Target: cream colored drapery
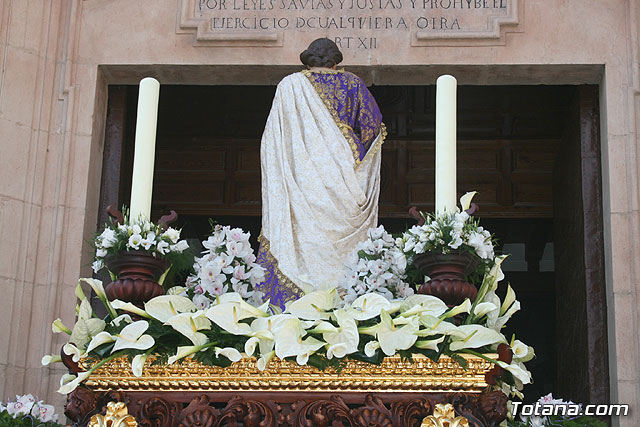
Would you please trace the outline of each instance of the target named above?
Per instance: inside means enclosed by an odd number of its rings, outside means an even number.
[[[355,249],[357,242],[365,240],[368,228],[377,226],[378,201],[380,182],[380,146],[384,138],[382,131],[363,160],[356,166],[352,149],[312,84],[301,72],[284,77],[278,86],[262,139],[261,152],[262,180],[262,230],[261,243],[267,246],[277,265],[281,285],[291,284],[302,288],[301,282],[308,282],[316,286],[329,284],[336,286],[343,275],[345,257]]]

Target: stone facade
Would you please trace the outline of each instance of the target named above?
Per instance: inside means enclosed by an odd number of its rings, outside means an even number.
[[[600,84],[600,99],[611,400],[632,405],[632,415],[613,422],[627,427],[640,424],[640,348],[638,294],[640,287],[640,229],[637,132],[640,118],[640,7],[635,0],[568,0],[552,2],[545,0],[392,0],[357,2],[346,1],[160,0],[1,0],[0,5],[0,289],[0,343],[0,398],[27,391],[60,403],[55,391],[61,368],[41,368],[40,356],[60,350],[62,340],[50,333],[50,321],[60,316],[66,324],[73,324],[74,290],[78,277],[90,274],[91,250],[86,242],[95,230],[101,174],[107,84],[136,83],[142,76],[153,75],[163,84],[274,84],[284,75],[299,68],[297,55],[312,39],[321,36],[340,37],[346,60],[343,64],[376,84],[433,84],[440,73],[455,74],[460,84]]]

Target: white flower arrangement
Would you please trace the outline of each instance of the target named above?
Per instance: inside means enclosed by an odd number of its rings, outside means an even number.
[[[20,396],[16,395],[16,400],[7,402],[6,406],[0,402],[0,413],[6,411],[13,419],[17,419],[26,417],[30,417],[43,423],[56,423],[58,420],[58,414],[56,414],[54,406],[45,404],[42,400],[39,400],[31,394],[27,394]]]
[[[242,229],[216,225],[211,236],[203,242],[204,250],[201,257],[196,257],[194,267],[195,274],[188,277],[186,281],[186,290],[184,294],[189,296],[200,309],[209,308],[217,296],[229,292],[235,292],[254,306],[262,304],[263,293],[252,288],[265,279],[265,270],[256,262],[256,257],[249,242],[250,233],[245,233]]]
[[[369,229],[367,233],[367,240],[358,244],[346,264],[345,277],[340,284],[341,290],[344,294],[343,298],[346,303],[351,303],[359,297],[368,293],[378,293],[389,300],[408,297],[414,293],[413,289],[404,279],[406,278],[405,271],[407,264],[406,255],[397,247],[393,237],[381,226]]]
[[[132,221],[127,221],[123,224],[117,224],[113,222],[106,224],[104,230],[95,239],[94,244],[96,249],[94,262],[92,266],[96,273],[105,266],[104,261],[105,257],[127,251],[140,251],[149,253],[156,257],[163,258],[182,253],[190,247],[185,240],[180,240],[181,231],[170,227],[165,230],[160,226],[145,220],[140,219]]]
[[[455,252],[468,252],[477,256],[483,265],[490,267],[495,256],[493,239],[490,233],[478,224],[477,220],[470,216],[466,211],[469,207],[471,200],[475,192],[467,194],[461,198],[462,211],[450,213],[446,212],[438,215],[422,214],[426,222],[422,225],[415,225],[396,240],[397,246],[411,259],[417,255],[429,252],[441,254],[447,254]]]

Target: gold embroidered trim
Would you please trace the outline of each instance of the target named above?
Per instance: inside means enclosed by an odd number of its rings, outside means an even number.
[[[366,160],[368,158],[374,155],[381,150],[382,146],[385,141],[388,134],[385,123],[381,123],[380,134],[375,143],[369,150],[366,154],[362,161]]]
[[[343,73],[345,72],[344,68],[340,69],[335,69],[321,68],[318,68],[314,69],[305,69],[301,71],[304,75],[308,77],[313,73],[319,73],[334,74]]]
[[[330,70],[328,69],[319,71],[303,70],[302,74],[306,76],[312,85],[330,113],[334,121],[349,144],[353,154],[356,168],[361,163],[358,146],[354,139],[352,134],[353,130],[349,125],[341,121],[336,110],[333,107],[325,92],[322,89],[321,85],[312,79],[311,78],[312,72],[327,73],[344,72],[344,70]]]
[[[288,301],[297,299],[304,295],[303,290],[294,283],[291,279],[281,272],[278,266],[278,260],[273,255],[270,250],[270,242],[264,235],[261,230],[258,240],[264,251],[264,256],[268,262],[274,266],[274,274],[278,279],[280,286],[288,291],[284,300],[283,303]]]

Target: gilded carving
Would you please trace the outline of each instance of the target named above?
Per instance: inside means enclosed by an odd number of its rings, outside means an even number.
[[[416,392],[443,392],[460,391],[479,393],[487,386],[483,375],[492,367],[490,362],[473,356],[466,357],[467,369],[460,366],[452,359],[443,356],[437,363],[423,356],[414,356],[413,361],[403,360],[399,357],[387,357],[380,366],[348,359],[340,374],[331,368],[323,371],[310,366],[301,366],[293,362],[273,359],[264,371],[258,370],[256,359],[244,359],[225,368],[205,365],[190,359],[172,365],[150,364],[139,378],[132,374],[130,364],[126,358],[116,359],[96,370],[86,382],[87,386],[95,390],[152,391],[222,391],[227,390],[244,391],[368,391],[391,392],[397,391]]]
[[[435,406],[433,415],[427,416],[423,421],[421,427],[469,427],[469,421],[464,416],[456,416],[453,405],[449,404],[436,404]]]
[[[137,427],[138,425],[134,417],[128,414],[128,410],[126,404],[122,402],[109,402],[107,406],[107,410],[105,415],[97,414],[91,417],[87,427]]]

